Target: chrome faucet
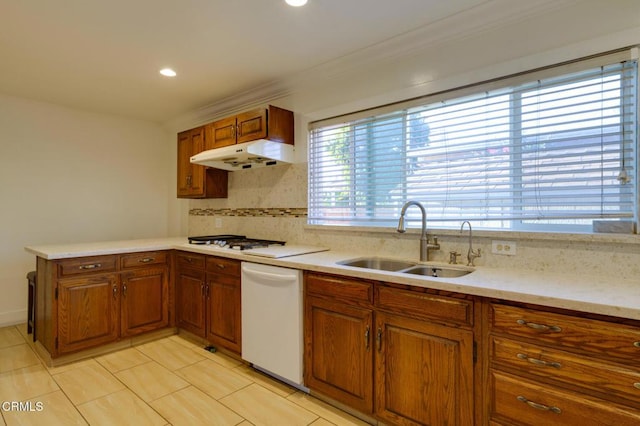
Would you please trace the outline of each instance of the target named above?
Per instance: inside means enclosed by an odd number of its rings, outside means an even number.
[[[475,252],[472,247],[472,229],[471,225],[469,221],[464,221],[461,226],[460,233],[462,233],[465,224],[468,224],[469,230],[469,247],[467,255],[467,259],[468,261],[467,266],[475,266],[474,263],[475,258],[481,257],[481,250],[477,249]]]
[[[406,211],[409,206],[414,205],[420,209],[422,214],[422,231],[420,241],[420,261],[428,261],[428,250],[439,250],[440,246],[437,241],[437,237],[434,237],[433,243],[430,243],[426,234],[426,211],[420,203],[415,201],[408,201],[402,207],[398,224],[397,232],[402,233],[406,232],[404,221]]]

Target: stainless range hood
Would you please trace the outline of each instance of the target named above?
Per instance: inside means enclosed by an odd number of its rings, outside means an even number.
[[[195,155],[190,158],[190,163],[231,171],[285,164],[294,162],[294,149],[293,145],[276,142],[264,139],[252,141],[204,151]]]

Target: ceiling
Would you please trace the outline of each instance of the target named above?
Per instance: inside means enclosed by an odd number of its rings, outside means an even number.
[[[164,122],[192,110],[208,106],[256,88],[264,87],[359,52],[451,17],[496,1],[491,0],[311,0],[302,8],[288,7],[283,0],[126,0],[89,1],[85,0],[32,0],[24,1],[0,0],[0,93],[44,101],[80,109],[160,122]],[[172,79],[161,76],[158,71],[164,67],[173,67],[179,75]]]

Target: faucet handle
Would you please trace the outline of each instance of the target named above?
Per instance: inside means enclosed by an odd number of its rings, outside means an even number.
[[[457,258],[462,255],[456,251],[450,251],[449,254],[450,258],[449,259],[449,264],[453,264],[453,265],[457,264]]]

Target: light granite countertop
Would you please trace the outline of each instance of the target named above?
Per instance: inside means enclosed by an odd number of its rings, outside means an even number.
[[[249,255],[240,251],[188,244],[185,237],[54,245],[32,246],[24,248],[27,252],[49,260],[77,257],[172,249],[208,254],[265,264],[403,284],[488,297],[632,319],[640,320],[640,279],[626,280],[615,278],[614,274],[593,275],[570,273],[544,272],[522,269],[476,267],[474,272],[458,278],[439,278],[418,276],[404,273],[373,270],[339,265],[338,261],[360,257],[353,252],[328,251],[274,259]],[[412,261],[417,263],[417,259],[403,259]]]

